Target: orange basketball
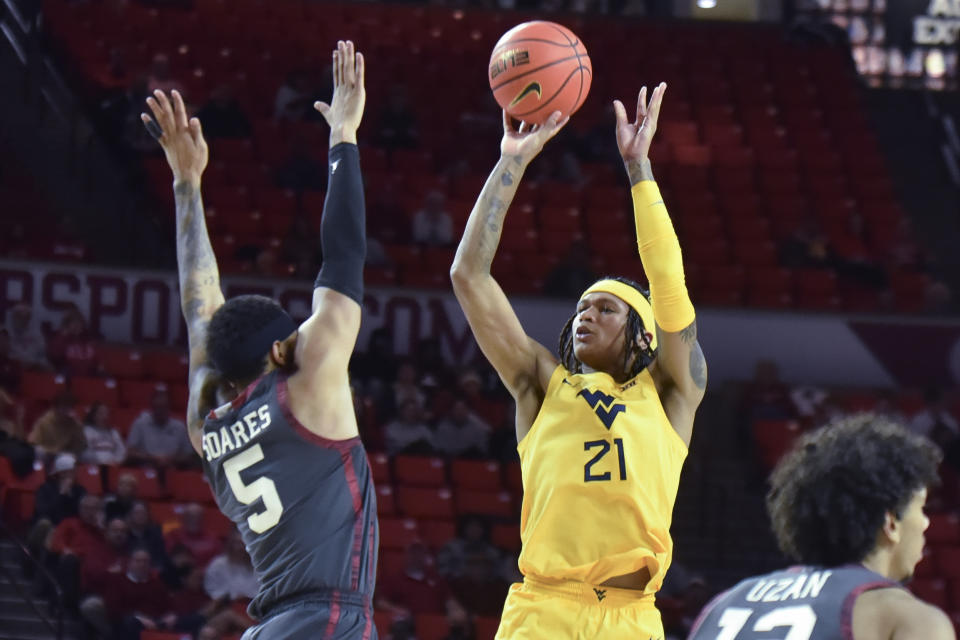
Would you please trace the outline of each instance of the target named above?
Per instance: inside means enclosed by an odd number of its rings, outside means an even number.
[[[584,45],[574,33],[561,25],[546,21],[531,21],[514,27],[502,36],[493,50],[488,70],[488,79],[496,100],[513,118],[532,124],[542,124],[552,112],[559,110],[564,117],[575,113],[587,96],[592,81],[592,65]]]

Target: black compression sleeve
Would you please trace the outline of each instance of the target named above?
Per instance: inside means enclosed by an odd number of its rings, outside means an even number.
[[[337,291],[351,298],[362,305],[363,295],[363,269],[366,256],[366,240],[365,205],[358,149],[354,144],[342,143],[329,150],[329,178],[321,225],[321,243],[323,262],[315,283],[315,287],[326,287]]]

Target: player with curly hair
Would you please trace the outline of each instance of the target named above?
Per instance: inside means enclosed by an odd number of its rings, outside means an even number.
[[[923,511],[928,487],[935,483],[942,452],[929,441],[884,418],[866,413],[834,422],[801,438],[772,472],[766,506],[781,550],[802,564],[784,570],[744,580],[707,605],[691,632],[690,640],[756,640],[773,637],[801,640],[843,638],[847,640],[921,638],[925,640],[951,640],[956,636],[949,618],[940,610],[919,600],[900,585],[911,577],[923,554],[924,532],[930,523]]]

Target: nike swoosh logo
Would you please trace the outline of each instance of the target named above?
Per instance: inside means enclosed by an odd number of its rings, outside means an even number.
[[[340,162],[339,158],[338,160],[334,160],[331,164],[331,174],[335,173],[337,169]]]
[[[563,378],[562,383],[571,386],[575,386],[567,380],[569,379]]]
[[[526,85],[511,102],[509,106],[512,107],[516,105],[531,93],[536,93],[538,101],[542,98],[542,89],[539,82],[534,81]]]

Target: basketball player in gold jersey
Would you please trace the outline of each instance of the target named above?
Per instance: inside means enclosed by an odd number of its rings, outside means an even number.
[[[527,165],[566,123],[557,111],[541,127],[513,126],[505,114],[500,160],[487,181],[470,216],[451,271],[454,290],[480,346],[517,403],[516,425],[524,491],[521,519],[522,550],[519,565],[524,581],[510,588],[497,639],[627,638],[641,640],[663,638],[662,622],[653,602],[673,555],[669,529],[682,466],[691,437],[695,412],[704,395],[707,368],[697,338],[694,310],[686,290],[679,244],[651,171],[649,151],[666,85],[660,84],[647,103],[646,88],[640,91],[635,122],[629,121],[623,104],[616,100],[616,139],[631,183],[639,251],[651,288],[651,302],[637,284],[624,278],[601,280],[585,290],[561,335],[560,358],[528,337],[490,270],[508,208]]]

